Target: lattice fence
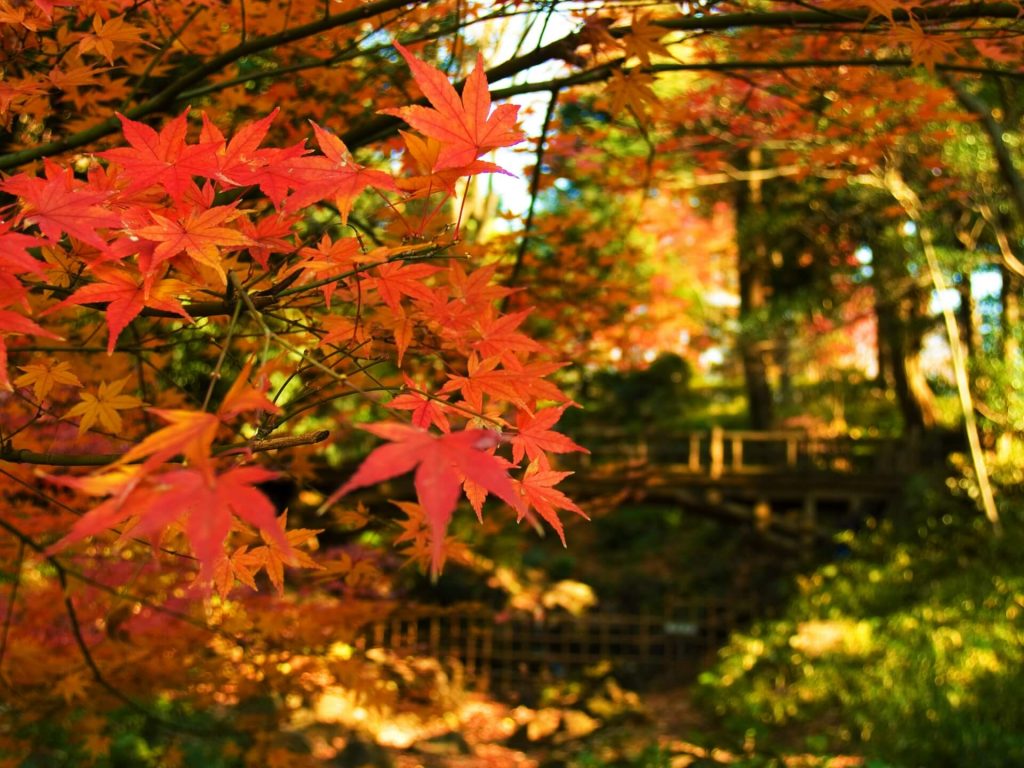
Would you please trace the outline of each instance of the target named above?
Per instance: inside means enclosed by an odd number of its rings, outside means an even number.
[[[363,648],[383,648],[399,654],[430,656],[458,666],[468,682],[483,690],[525,690],[547,682],[580,677],[588,667],[608,662],[616,674],[638,685],[646,681],[677,682],[691,677],[711,656],[734,629],[746,623],[755,614],[753,601],[700,599],[675,602],[663,615],[640,615],[596,613],[579,616],[551,613],[541,621],[525,616],[504,617],[477,605],[461,605],[448,608],[403,609],[367,627],[362,639]]]

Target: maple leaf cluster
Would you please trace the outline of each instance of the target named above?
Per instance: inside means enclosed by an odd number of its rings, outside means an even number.
[[[391,442],[375,450],[353,477],[326,500],[324,509],[348,492],[414,470],[416,491],[431,534],[431,568],[440,568],[447,525],[463,490],[479,516],[486,496],[495,495],[523,516],[538,514],[564,536],[557,509],[584,513],[553,486],[568,473],[553,471],[548,455],[583,450],[553,428],[570,402],[546,377],[561,366],[544,358],[544,348],[519,329],[529,312],[502,314],[498,304],[511,290],[496,284],[496,264],[470,269],[457,253],[458,242],[424,239],[441,204],[453,195],[457,179],[503,169],[479,157],[520,140],[514,105],[492,106],[481,59],[459,95],[441,72],[397,45],[430,105],[391,110],[420,132],[403,134],[412,173],[401,179],[357,162],[337,135],[313,121],[314,152],[302,141],[283,147],[263,146],[278,111],[242,126],[229,138],[204,114],[197,138],[190,137],[188,109],[158,129],[119,115],[126,145],[100,152],[81,172],[46,160],[42,174],[20,173],[0,181],[0,191],[15,197],[0,230],[3,266],[0,320],[0,384],[59,423],[78,424],[74,438],[61,432],[63,445],[93,435],[114,457],[90,476],[54,476],[55,483],[103,500],[74,521],[68,533],[47,550],[50,555],[110,530],[162,546],[168,533],[181,532],[199,566],[199,579],[228,595],[236,579],[254,587],[253,568],[264,567],[280,592],[283,563],[314,567],[293,536],[280,527],[277,510],[259,487],[276,473],[251,463],[253,454],[223,450],[232,437],[283,435],[312,393],[323,392],[322,406],[344,394],[359,394],[382,381],[368,371],[390,355],[404,379],[373,403],[409,420],[366,425],[368,431]],[[54,345],[51,357],[17,356],[21,375],[10,380],[5,344],[31,337],[61,340],[56,328],[76,336],[102,311],[107,356],[135,358],[138,365],[158,363],[161,333],[206,333],[223,345],[201,405],[158,397],[130,373],[100,380],[92,390],[71,346]],[[368,190],[388,204],[396,225],[414,233],[413,242],[367,249],[360,237],[340,235],[360,198]],[[228,353],[245,357],[228,392],[211,401]],[[245,524],[260,532],[266,547],[224,549]],[[274,375],[304,382],[296,402],[268,391]],[[442,377],[407,366],[410,351],[445,361]],[[340,227],[315,227],[307,215],[311,209],[334,211]],[[238,341],[246,324],[257,329],[262,346]],[[82,38],[87,49],[103,50],[102,39]],[[511,444],[511,461],[495,452],[504,443]]]

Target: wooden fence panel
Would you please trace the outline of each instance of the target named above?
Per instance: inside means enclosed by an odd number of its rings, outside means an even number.
[[[678,680],[693,672],[724,642],[729,633],[752,614],[729,603],[711,599],[692,599],[672,604],[662,615],[641,615],[597,613],[576,617],[558,614],[539,620],[523,616],[501,618],[477,605],[399,611],[363,630],[363,646],[384,648],[398,654],[432,656],[448,664],[481,689],[526,690],[548,681],[578,678],[595,665],[609,663],[615,673],[627,676],[634,684],[648,678],[661,681]]]

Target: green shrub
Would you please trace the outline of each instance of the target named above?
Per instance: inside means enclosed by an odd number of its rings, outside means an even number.
[[[752,733],[769,750],[781,745],[820,752],[853,750],[897,767],[970,765],[975,768],[1024,765],[1024,568],[1020,554],[1024,540],[1019,509],[1004,508],[1005,534],[996,538],[978,511],[938,493],[920,492],[915,503],[901,513],[902,524],[882,523],[845,540],[852,552],[846,560],[825,566],[804,580],[782,619],[761,623],[723,648],[717,665],[701,677],[697,698],[723,718],[727,728],[739,735]]]

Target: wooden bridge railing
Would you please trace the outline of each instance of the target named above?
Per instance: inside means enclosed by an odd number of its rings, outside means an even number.
[[[640,436],[617,430],[574,436],[592,451],[592,457],[582,457],[583,466],[593,466],[612,460],[671,466],[673,470],[706,475],[713,479],[728,474],[791,473],[809,470],[839,473],[878,472],[887,474],[904,473],[914,468],[920,452],[912,439],[843,436],[821,437],[797,430],[752,431],[716,429],[679,433],[649,432]]]
[[[737,627],[755,615],[754,601],[694,597],[676,602],[664,615],[638,615],[597,613],[574,616],[559,613],[540,620],[518,615],[502,617],[479,605],[460,605],[447,608],[429,607],[401,610],[365,629],[361,642],[364,649],[383,648],[401,655],[429,656],[455,664],[468,682],[483,690],[526,691],[553,680],[578,678],[586,668],[607,661],[615,672],[636,681],[651,679],[679,681],[694,673]]]

